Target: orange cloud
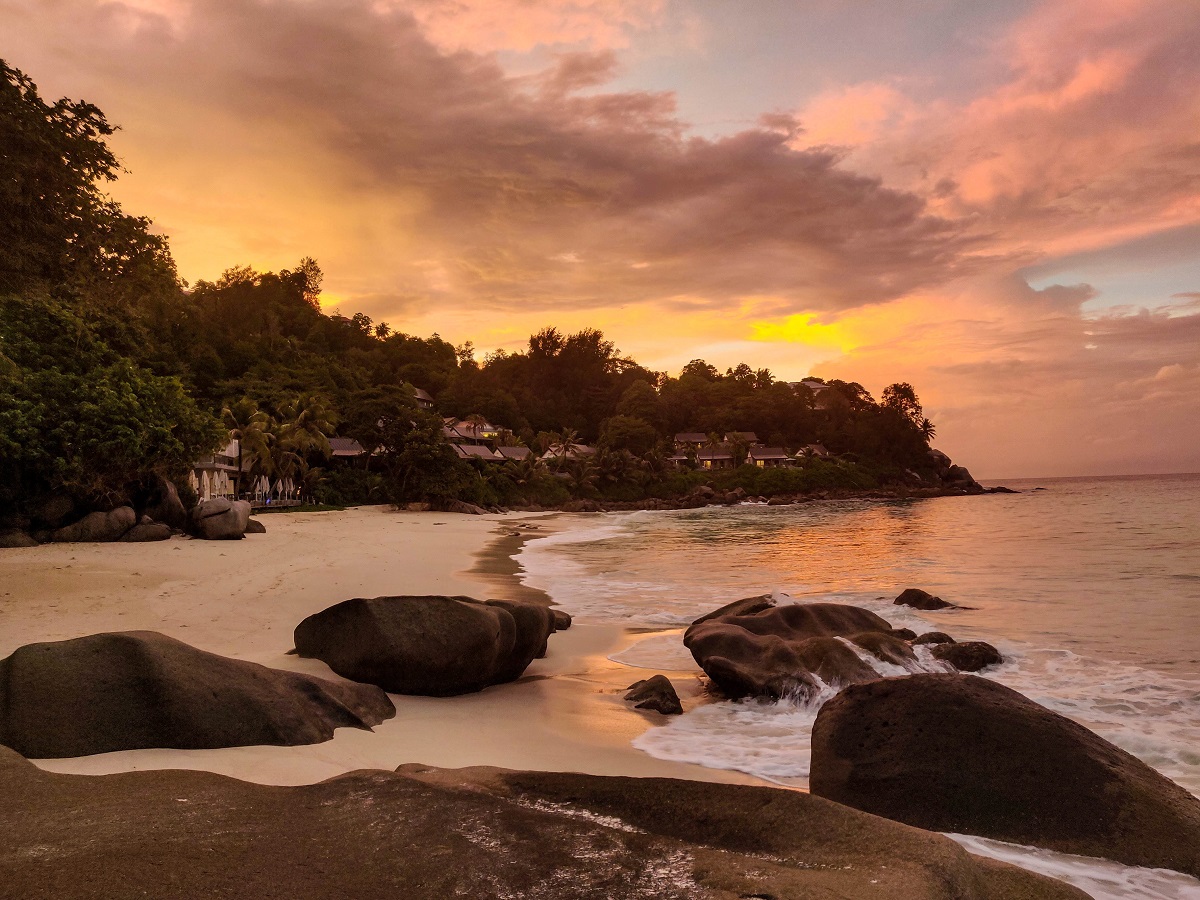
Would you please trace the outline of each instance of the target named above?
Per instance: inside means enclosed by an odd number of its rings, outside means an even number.
[[[540,46],[572,45],[607,49],[628,47],[631,32],[647,28],[660,21],[666,5],[665,0],[379,0],[383,4],[411,12],[432,42],[443,48],[484,53],[500,50],[530,51]]]
[[[937,423],[944,449],[995,474],[1100,471],[1122,465],[1197,467],[1196,310],[1085,318],[1080,306],[1096,294],[1088,285],[1058,285],[1036,292],[1017,274],[1024,265],[1200,221],[1200,155],[1195,136],[1200,8],[1193,0],[1045,0],[981,52],[979,91],[936,96],[931,73],[895,73],[831,87],[794,117],[775,114],[754,125],[700,138],[681,120],[671,92],[606,88],[640,34],[657,24],[666,6],[622,0],[493,3],[482,0],[2,0],[17,65],[33,74],[47,95],[86,96],[125,128],[113,140],[131,172],[117,184],[118,198],[167,232],[184,276],[213,278],[235,262],[277,269],[312,254],[326,270],[327,303],[389,321],[397,329],[514,350],[538,327],[602,327],[624,351],[655,367],[674,370],[695,356],[724,368],[743,361],[793,380],[811,372],[861,381],[875,391],[898,379],[916,384]],[[525,53],[520,74],[504,69],[498,51]]]

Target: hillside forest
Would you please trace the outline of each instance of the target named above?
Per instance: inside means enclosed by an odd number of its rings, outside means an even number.
[[[151,476],[166,476],[188,495],[187,472],[194,461],[239,437],[244,467],[255,475],[293,480],[308,501],[332,504],[468,501],[484,505],[560,504],[583,499],[622,501],[683,496],[705,482],[758,495],[833,489],[863,490],[936,484],[940,461],[928,451],[934,430],[910,384],[893,384],[876,400],[859,384],[833,380],[814,390],[745,363],[724,371],[697,359],[675,374],[655,371],[626,356],[598,329],[564,333],[550,325],[532,336],[521,351],[477,354],[470,343],[454,346],[437,335],[418,337],[364,315],[329,315],[321,307],[322,270],[311,258],[274,273],[234,265],[215,281],[182,281],[165,240],[146,218],[128,213],[105,192],[122,170],[107,141],[114,129],[101,110],[84,101],[43,99],[29,76],[0,62],[0,496],[0,515],[19,516],[51,498],[67,496],[83,507],[102,508],[126,501]],[[495,426],[495,444],[531,448],[527,458],[499,462],[461,459],[444,435],[445,417]],[[673,437],[681,431],[706,435],[706,447],[728,446],[736,464],[721,472],[697,470],[694,450],[682,461]],[[748,448],[738,436],[751,431],[762,444],[800,455],[793,465],[776,469],[744,464]],[[329,440],[353,437],[365,452],[350,463],[332,459]],[[432,396],[432,409],[417,403],[414,388]]]

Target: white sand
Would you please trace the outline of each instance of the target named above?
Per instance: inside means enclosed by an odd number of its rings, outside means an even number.
[[[0,552],[0,659],[24,644],[116,630],[155,630],[215,653],[333,679],[338,678],[320,661],[289,656],[294,626],[306,616],[349,597],[394,594],[459,594],[497,596],[495,579],[468,573],[501,522],[513,524],[519,517],[395,512],[379,506],[338,512],[264,515],[268,533],[237,542],[208,542],[178,538],[162,543],[52,545]],[[205,769],[264,784],[307,784],[363,767],[391,769],[408,762],[453,767],[472,765],[754,783],[756,779],[731,772],[657,760],[631,747],[630,741],[663,720],[656,714],[635,711],[620,698],[627,685],[650,674],[606,659],[633,640],[612,626],[579,626],[551,637],[548,657],[534,662],[520,681],[458,698],[393,697],[398,715],[369,732],[343,728],[327,743],[300,747],[252,747],[202,751],[140,750],[37,763],[47,770],[91,774],[159,768]],[[695,701],[696,684],[676,680],[686,706]]]

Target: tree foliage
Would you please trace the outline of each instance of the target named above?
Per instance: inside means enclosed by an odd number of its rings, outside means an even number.
[[[148,471],[177,472],[232,433],[253,477],[289,478],[344,501],[387,495],[396,502],[462,497],[495,503],[527,498],[556,503],[571,496],[632,497],[668,490],[682,477],[668,466],[676,431],[711,433],[714,446],[730,432],[756,432],[761,440],[795,450],[817,442],[880,473],[929,468],[928,442],[935,432],[910,384],[890,385],[879,403],[858,383],[831,380],[819,395],[744,362],[722,372],[704,359],[692,360],[675,377],[640,366],[596,328],[567,333],[550,326],[532,335],[521,352],[494,351],[479,361],[474,346],[408,335],[363,313],[329,314],[319,303],[323,272],[311,257],[275,273],[235,264],[214,281],[180,284],[166,243],[143,218],[128,216],[102,189],[120,173],[119,163],[105,141],[114,130],[97,107],[75,100],[43,101],[31,79],[0,61],[0,382],[0,502],[12,506],[60,489],[96,497],[118,494],[128,480]],[[414,386],[434,394],[441,415],[483,418],[504,432],[506,441],[553,452],[549,467],[532,459],[504,465],[460,460],[444,439],[442,416],[416,407]],[[350,476],[330,461],[332,435],[356,438],[374,461]],[[740,461],[749,445],[738,437],[730,445]],[[573,451],[583,444],[600,448],[594,458]]]

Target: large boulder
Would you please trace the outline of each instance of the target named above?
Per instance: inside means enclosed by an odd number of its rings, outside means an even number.
[[[265,534],[267,530],[264,524],[260,521],[251,517],[248,521],[245,534]]]
[[[429,596],[399,596],[347,600],[304,619],[295,630],[295,648],[301,656],[319,658],[343,677],[378,685],[391,693],[448,696],[472,692],[519,677],[532,660],[545,653],[547,637],[553,632],[553,614],[546,606],[492,601],[486,603],[467,597]]]
[[[950,603],[921,589],[913,588],[907,588],[893,600],[894,605],[903,605],[926,611],[937,610],[956,607]]]
[[[851,686],[824,704],[812,733],[811,791],[815,794],[875,814],[934,831],[972,834],[1076,854],[1111,858],[1130,865],[1169,868],[1200,877],[1200,800],[1139,760],[1076,723],[995,682],[972,675],[922,674]]]
[[[119,539],[123,542],[151,542],[169,539],[172,535],[172,530],[170,526],[164,523],[154,521],[147,516],[143,516],[142,520]]]
[[[1003,658],[997,649],[991,644],[979,641],[959,642],[936,642],[931,651],[934,658],[950,663],[958,670],[968,672],[977,672],[992,665],[1003,663]]]
[[[116,541],[137,524],[137,516],[132,508],[125,506],[106,512],[92,512],[73,524],[57,529],[51,533],[50,540],[54,542],[109,542]]]
[[[796,791],[660,779],[406,767],[399,773],[363,770],[307,786],[264,786],[201,771],[156,770],[94,777],[43,772],[12,752],[0,748],[0,895],[31,900],[100,900],[115,897],[252,898],[528,898],[532,900],[688,900],[747,897],[808,898],[891,897],[920,900],[1083,900],[1085,894],[1058,881],[970,855],[950,839],[876,818]]]
[[[444,511],[454,513],[474,515],[483,515],[487,514],[487,510],[477,505],[465,501],[452,499],[445,502],[444,507]]]
[[[924,633],[914,638],[911,642],[914,646],[929,644],[954,644],[956,640],[944,632],[936,631]]]
[[[188,514],[178,495],[175,484],[164,476],[155,474],[146,479],[137,492],[143,514],[174,529],[183,530],[188,525]]]
[[[248,526],[251,508],[247,501],[232,501],[226,498],[214,498],[200,503],[192,510],[191,519],[193,531],[199,537],[210,540],[233,540],[243,538]]]
[[[65,494],[52,494],[34,503],[30,509],[30,517],[35,527],[50,530],[62,527],[77,515],[77,507],[73,498]]]
[[[735,601],[701,616],[693,621],[692,626],[711,620],[738,615],[751,615],[775,607],[776,603],[771,594],[764,594]]]
[[[800,697],[811,695],[827,685],[839,686],[880,677],[864,654],[892,664],[906,665],[917,661],[907,642],[894,634],[888,622],[868,610],[840,604],[818,603],[776,606],[770,596],[742,599],[695,621],[684,634],[684,644],[715,685],[728,696]]]
[[[507,611],[513,618],[517,629],[512,650],[508,655],[506,664],[499,666],[496,675],[496,682],[501,683],[518,679],[532,660],[544,658],[548,649],[548,639],[556,630],[554,613],[549,607],[535,603],[490,599],[485,604]]]
[[[368,728],[396,714],[390,699],[375,687],[330,681],[211,654],[155,632],[121,632],[22,646],[0,664],[0,743],[32,758],[72,757],[121,750],[157,748],[195,749],[252,745],[299,745],[330,740],[336,727]]]
[[[7,530],[5,531],[0,531],[0,549],[10,549],[32,547],[39,546],[39,542],[27,532],[19,530]]]
[[[640,680],[629,686],[623,699],[634,703],[636,708],[655,711],[665,715],[681,714],[683,709],[675,688],[669,679],[661,674],[657,674],[648,679]]]

